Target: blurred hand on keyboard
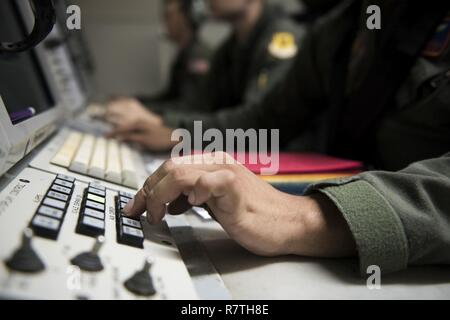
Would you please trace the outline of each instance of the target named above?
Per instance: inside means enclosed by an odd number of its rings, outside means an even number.
[[[190,207],[206,205],[211,214],[235,241],[252,252],[265,256],[272,256],[294,254],[307,256],[338,257],[353,255],[355,251],[355,245],[346,223],[339,211],[325,196],[299,197],[288,195],[275,189],[239,164],[210,164],[214,163],[233,163],[233,159],[221,152],[214,155],[209,155],[181,158],[168,161],[153,174],[136,196],[124,209],[124,213],[130,217],[138,217],[146,211],[149,222],[155,224],[160,223],[167,211],[171,214],[180,214],[186,212]]]
[[[179,142],[172,142],[171,138],[173,130],[165,126],[161,117],[149,111],[138,101],[134,99],[122,98],[113,101],[107,106],[106,119],[114,126],[114,130],[107,136],[110,138],[115,138],[121,141],[136,143],[149,150],[154,151],[168,151]]]
[[[106,105],[106,112],[105,116],[107,121],[112,124],[116,128],[127,127],[131,127],[140,119],[144,119],[150,116],[150,112],[137,100],[133,98],[120,97],[112,100]]]

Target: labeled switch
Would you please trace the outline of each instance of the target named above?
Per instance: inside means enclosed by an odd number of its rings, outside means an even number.
[[[88,191],[90,194],[94,194],[101,197],[105,197],[106,196],[106,192],[92,187],[91,186],[88,190]]]
[[[31,223],[31,226],[35,234],[41,237],[56,240],[58,236],[61,224],[60,220],[52,218],[38,214],[34,216],[34,217]]]
[[[130,227],[125,225],[121,225],[120,228],[119,237],[119,243],[139,248],[143,248],[144,236],[144,234],[142,230]]]
[[[65,217],[67,207],[68,207],[72,195],[75,179],[64,175],[58,175],[51,186],[32,220],[30,226],[34,232],[35,235],[41,237],[53,240],[57,240],[59,234]]]
[[[93,237],[99,236],[105,234],[105,221],[89,216],[81,216],[76,231],[77,233]]]
[[[87,199],[101,204],[105,204],[106,201],[105,198],[91,193],[88,193]]]
[[[143,248],[143,244],[145,237],[140,220],[137,220],[126,217],[122,214],[123,209],[133,196],[131,194],[120,192],[116,199],[116,215],[117,241],[121,244],[132,246],[138,248]]]
[[[76,230],[77,233],[88,236],[92,237],[96,237],[101,236],[105,234],[105,210],[106,198],[105,200],[106,191],[97,188],[102,188],[98,185],[94,186],[96,187],[91,186],[85,190],[85,195],[80,213]]]
[[[57,185],[71,189],[74,187],[74,183],[59,179],[56,179],[54,183]]]
[[[105,211],[105,206],[102,204],[89,200],[87,200],[85,205],[90,208],[101,211]]]

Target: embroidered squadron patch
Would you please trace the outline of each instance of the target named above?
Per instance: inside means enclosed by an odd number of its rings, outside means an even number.
[[[271,42],[269,46],[269,50],[270,54],[276,58],[281,59],[288,59],[292,58],[296,55],[298,51],[298,47],[295,38],[293,34],[286,32],[279,32],[274,35]]]

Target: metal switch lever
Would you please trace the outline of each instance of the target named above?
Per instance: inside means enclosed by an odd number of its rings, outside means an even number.
[[[156,291],[154,287],[152,278],[150,272],[150,270],[153,264],[153,259],[148,258],[145,263],[144,268],[136,273],[129,279],[124,283],[125,287],[131,292],[136,294],[136,295],[149,297],[155,295]]]
[[[34,234],[32,229],[26,228],[23,233],[21,246],[14,253],[5,263],[8,268],[12,270],[27,273],[36,273],[44,270],[45,266],[41,259],[34,250],[32,246],[32,239]]]
[[[73,265],[78,266],[82,270],[90,272],[98,272],[103,271],[104,267],[98,254],[105,241],[105,236],[101,236],[96,239],[95,244],[90,252],[86,252],[79,255],[72,259],[71,262]]]

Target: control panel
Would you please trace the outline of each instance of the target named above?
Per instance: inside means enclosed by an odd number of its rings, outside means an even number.
[[[155,227],[149,225],[144,216],[140,219],[131,219],[122,215],[122,209],[133,196],[128,190],[118,187],[114,189],[103,185],[101,181],[81,181],[69,175],[53,174],[28,167],[3,188],[0,197],[0,232],[2,240],[0,246],[0,298],[78,299],[197,299],[197,294],[183,260],[166,224]]]

